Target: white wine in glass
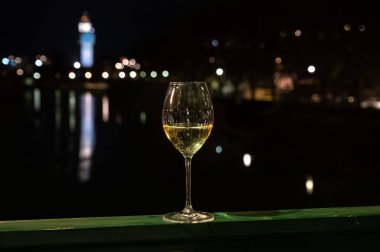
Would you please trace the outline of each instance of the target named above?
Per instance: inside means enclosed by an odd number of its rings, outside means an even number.
[[[199,223],[213,221],[215,217],[210,213],[201,212],[193,210],[191,202],[191,161],[193,156],[203,145],[209,136],[213,126],[214,118],[213,107],[206,83],[202,82],[171,82],[167,91],[164,103],[162,117],[163,128],[167,137],[178,151],[182,154],[185,160],[186,178],[186,199],[184,209],[180,212],[175,212],[166,214],[162,217],[166,222],[183,223]]]

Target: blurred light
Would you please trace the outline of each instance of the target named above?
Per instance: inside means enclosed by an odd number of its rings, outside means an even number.
[[[124,79],[126,75],[125,72],[119,72],[118,76],[119,74],[119,78],[123,79],[123,77]]]
[[[211,43],[213,47],[218,47],[219,45],[219,41],[215,39],[214,40],[213,39]]]
[[[145,111],[141,111],[140,114],[140,121],[142,125],[145,125],[147,116]]]
[[[137,74],[135,71],[131,71],[129,75],[132,79],[135,78],[136,78]]]
[[[222,68],[218,68],[216,71],[216,74],[219,76],[223,75],[224,72]]]
[[[311,65],[310,66],[309,65],[307,69],[309,73],[314,73],[316,70],[315,66]]]
[[[169,72],[166,70],[165,70],[162,72],[162,76],[166,78],[167,77],[169,76]]]
[[[36,112],[40,111],[41,105],[41,93],[39,89],[37,88],[35,88],[33,93],[34,99],[34,109]]]
[[[157,76],[157,72],[156,71],[152,71],[150,74],[150,75],[152,78],[156,78]]]
[[[349,30],[350,32],[351,28],[350,24],[345,24],[344,26],[344,30],[348,32]]]
[[[45,63],[46,61],[47,63],[47,57],[45,55],[41,55],[40,58],[41,61]]]
[[[92,28],[92,24],[90,22],[86,21],[83,22],[83,21],[78,24],[78,29],[80,33],[87,33],[91,32]]]
[[[282,59],[280,57],[276,57],[275,60],[276,65],[277,64],[281,64],[282,63]]]
[[[17,69],[16,74],[20,76],[22,76],[24,73],[25,72],[21,69]]]
[[[109,77],[109,73],[108,72],[104,72],[103,71],[102,76],[104,79],[108,79]]]
[[[43,64],[43,62],[39,59],[38,58],[35,62],[35,64],[37,67],[41,67]]]
[[[122,64],[126,66],[128,65],[129,61],[129,60],[125,58],[122,60]]]
[[[358,27],[360,32],[366,31],[364,30],[366,29],[365,25],[359,25]]]
[[[215,57],[209,57],[209,63],[212,63],[210,64],[215,63]]]
[[[355,98],[353,96],[349,96],[348,99],[349,104],[350,103],[354,103],[355,102]]]
[[[287,34],[286,31],[282,30],[282,32],[281,30],[279,34],[280,36],[280,37],[284,38],[286,35]]]
[[[91,72],[86,72],[85,74],[85,78],[90,79],[92,76]]]
[[[115,64],[115,68],[119,70],[123,69],[124,67],[124,65],[118,62]]]
[[[312,176],[308,175],[307,174],[305,185],[306,190],[307,194],[311,195],[312,193],[313,195],[314,189],[314,184]]]
[[[24,82],[27,86],[31,86],[33,83],[33,79],[29,77],[25,78]]]
[[[138,70],[142,67],[141,66],[138,62],[137,65],[136,63],[134,67],[137,71]]]
[[[59,130],[61,127],[61,96],[61,92],[59,90],[55,90],[54,92],[55,102],[55,124],[56,130]]]
[[[252,157],[251,155],[246,153],[247,154],[244,154],[243,158],[243,162],[246,167],[249,167],[250,166],[252,161]]]
[[[11,55],[8,57],[10,61],[14,60],[16,58],[12,55]]]
[[[56,75],[54,75],[56,79],[57,79],[61,78],[61,74],[58,72],[56,73],[54,74]]]
[[[134,59],[130,59],[129,63],[132,67],[133,66],[136,64],[136,60]]]
[[[141,71],[140,73],[140,77],[143,78],[147,77],[146,76],[146,72],[145,71]]]
[[[76,74],[74,72],[70,72],[68,75],[70,79],[75,79],[76,78]]]
[[[17,64],[21,64],[22,63],[22,59],[20,57],[16,57],[15,60],[15,61]]]
[[[102,118],[103,122],[108,122],[109,120],[109,101],[108,96],[103,96],[102,101]]]
[[[79,69],[81,66],[82,65],[78,62],[74,62],[73,66],[74,66],[75,69]]]
[[[34,79],[40,79],[41,78],[41,74],[37,72],[36,71],[33,75]]]
[[[7,65],[11,62],[10,61],[9,59],[4,57],[2,60],[2,64]]]
[[[298,37],[302,35],[302,31],[300,30],[296,30],[295,33],[294,33],[296,37]]]
[[[215,151],[217,154],[221,154],[223,150],[221,146],[217,145],[219,146],[216,146]]]
[[[319,103],[321,100],[321,98],[319,94],[312,94],[311,96],[311,100],[316,103]]]
[[[69,127],[71,131],[73,131],[75,130],[76,122],[75,110],[76,108],[76,96],[74,91],[69,91]]]
[[[11,66],[15,67],[17,64],[15,60],[11,60],[10,63]]]

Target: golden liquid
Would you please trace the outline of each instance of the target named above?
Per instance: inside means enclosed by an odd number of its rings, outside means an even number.
[[[168,138],[179,152],[185,157],[192,157],[203,145],[209,136],[211,132],[213,126],[211,123],[210,125],[192,124],[179,123],[177,124],[170,124],[172,125],[164,124],[163,126],[165,133]]]

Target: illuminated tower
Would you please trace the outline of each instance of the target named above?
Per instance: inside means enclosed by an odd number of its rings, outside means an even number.
[[[83,15],[82,15],[78,24],[78,28],[80,35],[80,47],[81,45],[80,53],[80,57],[81,65],[84,67],[88,68],[93,66],[94,58],[93,60],[94,54],[95,34],[95,29],[94,29],[87,13],[85,11]]]

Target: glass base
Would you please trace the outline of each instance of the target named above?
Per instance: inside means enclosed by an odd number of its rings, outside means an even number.
[[[194,211],[190,213],[180,212],[176,212],[168,213],[163,216],[163,220],[167,222],[174,223],[183,223],[187,224],[200,223],[210,222],[214,220],[214,215],[210,213]]]

